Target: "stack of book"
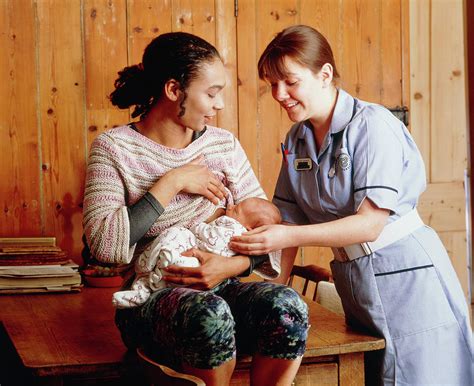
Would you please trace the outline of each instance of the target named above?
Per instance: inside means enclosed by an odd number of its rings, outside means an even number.
[[[33,238],[0,238],[0,294],[23,293],[48,292],[80,291],[81,285],[81,278],[78,265],[68,258],[67,254],[56,245],[55,237],[35,237]]]

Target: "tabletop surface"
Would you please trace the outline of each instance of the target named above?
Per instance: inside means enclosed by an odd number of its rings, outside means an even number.
[[[36,371],[37,375],[64,374],[86,369],[104,369],[120,366],[126,355],[127,350],[121,340],[119,332],[114,323],[114,311],[111,301],[112,293],[117,289],[111,288],[91,288],[85,287],[81,293],[24,295],[0,295],[0,319],[25,367]],[[305,358],[384,349],[384,340],[357,332],[346,326],[343,316],[331,312],[310,299],[306,299],[310,310],[310,327]]]

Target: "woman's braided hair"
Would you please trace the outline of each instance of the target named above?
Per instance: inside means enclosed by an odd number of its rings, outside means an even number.
[[[143,56],[142,63],[126,67],[118,73],[119,77],[114,82],[115,89],[110,95],[110,99],[113,105],[123,109],[135,106],[132,117],[146,115],[155,102],[161,97],[165,83],[172,79],[176,80],[179,84],[180,89],[184,95],[180,102],[181,109],[179,116],[185,115],[184,102],[186,98],[186,90],[189,84],[197,75],[203,63],[211,62],[217,59],[221,60],[220,56],[215,47],[200,37],[184,32],[173,32],[159,35],[146,47]]]

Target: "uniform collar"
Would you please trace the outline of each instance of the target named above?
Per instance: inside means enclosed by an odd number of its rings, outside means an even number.
[[[338,94],[336,104],[331,123],[329,130],[330,134],[335,134],[345,129],[353,117],[353,112],[355,100],[352,96],[343,90],[338,88]]]

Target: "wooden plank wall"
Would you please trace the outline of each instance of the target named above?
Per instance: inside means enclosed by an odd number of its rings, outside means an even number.
[[[0,197],[3,205],[0,214],[0,236],[23,236],[56,235],[59,245],[80,262],[83,181],[88,150],[92,140],[101,132],[129,120],[129,112],[114,109],[107,99],[118,71],[127,65],[139,62],[144,48],[155,35],[169,31],[186,31],[200,35],[216,45],[223,56],[228,72],[228,86],[225,90],[226,108],[219,114],[216,124],[238,135],[267,193],[271,198],[281,159],[279,145],[290,125],[286,115],[272,99],[268,86],[258,80],[256,66],[259,55],[276,32],[291,24],[302,23],[314,26],[326,35],[334,50],[343,88],[361,98],[389,106],[412,105],[413,131],[426,159],[430,181],[438,185],[430,186],[425,213],[431,224],[440,229],[453,257],[463,250],[462,210],[455,212],[437,197],[452,197],[460,210],[464,136],[465,123],[453,108],[461,106],[464,96],[458,89],[465,70],[457,65],[463,60],[459,38],[461,0],[409,2],[405,0],[239,0],[238,18],[234,16],[234,1],[224,0],[0,0],[1,44],[5,52],[0,59],[0,73],[5,81],[0,84],[0,165]],[[327,249],[305,248],[299,262],[327,264],[331,256]],[[410,87],[409,52],[418,54],[410,77],[415,86]],[[434,28],[448,23],[450,28]],[[410,45],[409,23],[413,31]]]
[[[472,143],[474,139],[474,2],[466,2],[465,5],[466,13],[465,20],[465,24],[467,32],[466,36],[467,40],[466,44],[467,48],[467,63],[468,69],[467,73],[468,87],[468,106],[469,136],[468,143]],[[473,213],[474,203],[474,179],[472,174],[472,170],[474,165],[474,150],[472,144],[468,149],[468,153],[470,184],[470,202],[471,206],[470,217],[471,258],[471,302],[474,303],[474,293],[472,289],[474,286],[474,271],[472,268],[472,244],[474,224],[474,217]]]
[[[463,1],[459,0],[433,0],[429,2],[410,2],[410,12],[411,44],[410,48],[411,76],[411,130],[424,158],[428,181],[428,189],[421,198],[419,208],[420,213],[426,223],[437,230],[449,253],[467,298],[469,285],[467,252],[466,247],[466,233],[464,171],[467,167],[467,129],[466,80]]]

